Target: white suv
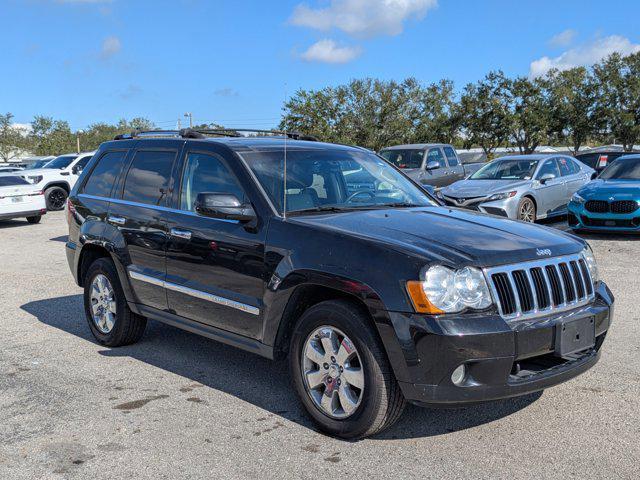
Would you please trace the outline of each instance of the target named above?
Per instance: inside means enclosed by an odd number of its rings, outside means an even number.
[[[78,154],[68,154],[62,155],[49,162],[45,168],[26,170],[17,173],[44,192],[46,204],[48,210],[62,210],[64,206],[69,193],[75,184],[80,174],[95,152],[86,152]]]

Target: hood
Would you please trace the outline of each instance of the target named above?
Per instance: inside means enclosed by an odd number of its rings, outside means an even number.
[[[290,221],[298,222],[323,229],[328,229],[383,244],[387,247],[422,257],[425,262],[436,262],[449,263],[453,266],[470,265],[485,267],[541,259],[539,250],[550,250],[552,256],[579,253],[584,247],[584,242],[569,234],[547,227],[488,216],[473,211],[442,207],[422,207],[417,208],[359,211],[334,214],[290,217]]]
[[[585,198],[608,198],[612,196],[622,199],[640,199],[640,181],[628,180],[607,180],[597,179],[587,184],[580,189],[578,193]]]
[[[39,168],[37,169],[26,169],[19,172],[15,172],[20,174],[20,176],[24,176],[45,175],[50,174],[53,172],[60,172],[64,170],[58,169]]]
[[[520,188],[531,184],[531,180],[461,180],[443,189],[441,194],[457,198],[482,197],[497,193]]]

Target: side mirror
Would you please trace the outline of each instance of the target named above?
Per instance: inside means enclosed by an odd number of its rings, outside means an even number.
[[[217,193],[203,192],[198,194],[195,203],[195,209],[198,214],[209,217],[222,219],[235,220],[246,223],[256,219],[255,212],[250,204],[242,204],[235,195],[226,193]]]
[[[432,160],[432,161],[427,162],[425,169],[428,171],[435,170],[439,168],[440,168],[440,163],[437,161]]]
[[[595,180],[599,176],[598,172],[593,172],[591,176],[591,180]]]
[[[77,165],[72,168],[72,172],[74,175],[78,175],[83,171],[83,167],[81,165]]]
[[[550,173],[546,173],[540,177],[539,181],[541,184],[545,184],[551,180],[555,179],[556,177],[554,174]]]

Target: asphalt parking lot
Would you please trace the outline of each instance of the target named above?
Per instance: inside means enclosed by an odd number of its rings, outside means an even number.
[[[95,343],[85,322],[80,289],[74,284],[65,259],[66,223],[62,212],[47,214],[40,225],[29,225],[24,221],[0,221],[0,479],[71,478],[331,478],[347,475],[354,478],[636,478],[640,477],[640,310],[635,305],[640,287],[640,240],[633,237],[589,237],[603,276],[616,296],[616,315],[599,364],[583,376],[540,394],[458,410],[430,410],[409,406],[400,422],[380,436],[354,443],[333,439],[316,432],[292,394],[285,364],[272,362],[152,321],[140,344],[112,350]]]

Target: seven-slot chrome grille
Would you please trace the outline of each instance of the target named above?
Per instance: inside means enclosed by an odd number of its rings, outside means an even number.
[[[594,285],[587,265],[581,253],[518,264],[486,268],[484,270],[491,292],[500,314],[505,320],[511,320],[532,318],[585,305],[594,297]]]

